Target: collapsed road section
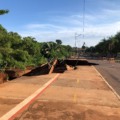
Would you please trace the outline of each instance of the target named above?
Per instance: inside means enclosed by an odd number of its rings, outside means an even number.
[[[47,63],[36,67],[32,66],[27,66],[25,70],[15,68],[7,69],[3,72],[0,72],[0,84],[8,81],[9,80],[13,80],[22,76],[29,76],[42,75],[49,74],[53,72],[56,73],[63,73],[65,70],[74,69],[76,65],[82,65],[89,64],[84,60],[61,60],[55,59],[57,60],[53,60]]]
[[[20,114],[16,116],[15,120],[69,120],[119,120],[120,118],[120,102],[116,95],[114,93],[105,82],[102,78],[90,64],[84,65],[77,65],[77,69],[70,69],[68,72],[67,70],[62,73],[57,80],[53,83],[45,90],[41,96],[37,98],[34,102],[30,104],[26,110],[22,111],[21,112]],[[53,72],[51,74],[41,75],[28,76],[24,76],[13,81],[8,82],[0,86],[0,111],[1,109],[0,114],[1,117],[11,110],[13,108],[40,88],[52,78],[57,74]],[[70,67],[75,65],[69,65]]]
[[[42,75],[48,74],[51,73],[63,73],[67,70],[74,69],[77,67],[75,66],[84,65],[92,65],[85,60],[80,60],[70,59],[72,60],[68,59],[70,60],[56,60],[49,63],[43,65],[32,70],[30,70],[32,71],[24,75],[27,76]]]

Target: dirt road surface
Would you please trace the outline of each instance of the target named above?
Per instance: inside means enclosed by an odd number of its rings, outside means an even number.
[[[119,100],[113,92],[104,81],[101,77],[92,66],[80,66],[75,70],[73,70],[67,71],[60,75],[59,77],[45,92],[24,111],[15,118],[15,120],[119,120],[120,118],[120,102]],[[6,113],[15,106],[30,95],[39,88],[56,75],[55,72],[54,74],[38,76],[25,77],[25,76],[17,79],[13,81],[0,85],[0,117]]]

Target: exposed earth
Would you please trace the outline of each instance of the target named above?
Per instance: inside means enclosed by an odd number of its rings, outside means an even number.
[[[120,118],[120,101],[118,98],[109,87],[102,78],[96,71],[94,67],[88,64],[87,65],[77,66],[77,69],[73,70],[65,71],[64,72],[60,74],[59,78],[52,84],[46,90],[42,95],[38,97],[38,99],[31,104],[26,110],[16,116],[15,120],[119,120]],[[29,76],[24,76],[0,85],[0,117],[4,115],[6,113],[23,100],[29,96],[42,86],[48,81],[56,75],[56,73],[52,73],[52,74],[43,75]]]

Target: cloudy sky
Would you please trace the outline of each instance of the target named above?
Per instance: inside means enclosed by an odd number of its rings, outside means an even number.
[[[85,29],[83,34],[83,16],[84,0],[0,0],[0,9],[8,9],[10,10],[9,14],[4,15],[0,17],[0,24],[2,24],[8,31],[12,31],[17,32],[22,36],[32,36],[36,38],[38,42],[49,41],[54,41],[57,39],[61,39],[63,42],[63,44],[68,44],[74,46],[75,46],[75,33],[79,34],[80,36],[76,39],[78,47],[83,46],[81,45],[85,42],[87,46],[93,46],[97,44],[101,39],[106,38],[117,33],[120,29],[120,0],[85,0]],[[84,38],[83,36],[84,33]]]

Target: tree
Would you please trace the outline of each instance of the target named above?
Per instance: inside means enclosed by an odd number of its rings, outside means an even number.
[[[62,43],[62,41],[58,39],[57,38],[56,43],[59,45],[63,44]]]
[[[9,12],[9,10],[0,10],[0,15],[1,15],[5,14]]]
[[[17,51],[13,51],[11,56],[17,61],[22,61],[20,62],[26,63],[31,59],[30,56],[27,51],[19,50],[15,50]]]
[[[53,45],[52,42],[46,42],[48,43],[43,43],[41,49],[41,53],[45,58],[50,59],[51,57],[51,50],[53,49]]]
[[[9,42],[11,42],[11,48],[15,50],[18,49],[22,48],[21,47],[22,40],[20,39],[22,39],[20,35],[18,33],[14,32],[9,32],[7,36],[8,36]]]
[[[0,24],[0,35],[7,34],[7,30]]]
[[[40,47],[39,43],[34,39],[36,38],[31,37],[27,36],[29,37],[24,37],[22,41],[21,49],[26,50],[31,56],[35,56],[36,54],[40,53]]]
[[[18,33],[14,32],[8,32],[5,28],[0,25],[0,66],[2,66],[4,68],[15,68],[13,67],[20,68],[25,68],[26,66],[33,65],[37,65],[42,64],[47,62],[47,60],[56,59],[62,59],[67,57],[70,56],[70,52],[72,48],[69,46],[62,45],[62,41],[60,40],[56,40],[56,42],[47,42],[41,43],[37,42],[35,38],[31,37],[26,37],[22,38]]]
[[[117,56],[117,55],[120,51],[120,32],[119,32],[114,36],[112,36],[106,39],[105,38],[101,40],[103,41],[100,41],[94,48],[93,46],[94,51],[91,52],[97,53],[102,56],[110,57],[114,57]],[[90,51],[90,48],[88,48],[87,51]]]

